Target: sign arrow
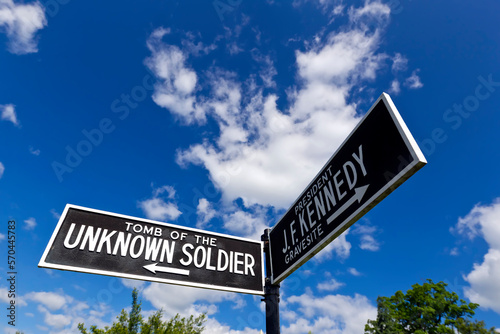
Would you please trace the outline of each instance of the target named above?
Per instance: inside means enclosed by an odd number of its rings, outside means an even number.
[[[369,186],[369,183],[368,185],[360,187],[355,188],[355,194],[343,205],[334,213],[327,219],[327,224],[329,224],[333,221],[349,207],[355,202],[358,201],[358,203],[360,203],[362,198],[366,192],[366,191]]]
[[[189,276],[189,270],[180,269],[163,267],[157,266],[158,263],[148,264],[142,267],[156,275],[156,272],[162,272],[176,274],[187,276]]]

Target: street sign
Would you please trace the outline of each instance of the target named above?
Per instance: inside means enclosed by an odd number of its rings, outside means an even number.
[[[264,294],[263,242],[189,228],[101,211],[68,204],[63,213],[40,261],[39,267],[49,268],[112,276],[157,282],[260,295]]]
[[[271,283],[277,284],[326,246],[417,171],[426,164],[426,160],[389,96],[383,93],[322,169],[270,232]]]

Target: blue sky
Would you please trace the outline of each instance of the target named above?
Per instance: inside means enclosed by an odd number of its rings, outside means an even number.
[[[500,7],[497,1],[344,1],[334,0],[258,1],[164,1],[86,3],[72,0],[25,1],[0,0],[0,218],[3,222],[0,239],[2,278],[7,273],[7,221],[14,219],[17,224],[17,328],[10,327],[4,317],[0,327],[6,334],[16,329],[29,333],[75,333],[78,322],[103,326],[111,323],[122,308],[129,306],[132,287],[139,287],[145,312],[163,308],[167,316],[208,312],[207,333],[255,334],[265,327],[261,297],[36,268],[66,203],[259,240],[264,229],[275,224],[383,91],[389,93],[429,163],[340,237],[281,283],[281,326],[284,333],[361,333],[368,318],[375,318],[377,295],[387,296],[428,279],[445,282],[465,300],[480,303],[476,318],[500,328],[500,181],[498,177],[499,149],[500,55],[497,17]],[[0,281],[0,303],[8,305],[7,282]]]

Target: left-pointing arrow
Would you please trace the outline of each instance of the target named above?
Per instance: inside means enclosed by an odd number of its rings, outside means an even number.
[[[175,274],[189,276],[189,270],[180,269],[174,268],[170,268],[157,266],[158,263],[148,264],[142,267],[156,275],[157,272],[162,272]]]

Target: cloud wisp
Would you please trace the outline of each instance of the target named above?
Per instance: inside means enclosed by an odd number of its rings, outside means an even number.
[[[41,3],[37,1],[30,3],[16,3],[12,0],[0,0],[0,31],[4,31],[8,38],[8,51],[14,54],[23,54],[36,53],[38,49],[37,32],[46,26],[47,22],[44,9]]]
[[[482,263],[475,263],[471,272],[463,277],[471,285],[464,289],[465,296],[473,302],[480,304],[482,307],[489,308],[500,314],[500,282],[497,277],[500,277],[500,226],[498,222],[500,219],[500,198],[496,198],[490,205],[484,205],[478,204],[464,217],[460,218],[455,226],[451,230],[472,240],[478,237],[483,238],[487,243],[489,247],[488,252],[484,255]]]
[[[161,186],[163,187],[155,188],[153,191],[152,197],[138,202],[138,207],[141,208],[148,219],[163,221],[174,221],[181,215],[181,211],[179,210],[174,198],[175,198],[175,189],[170,186]]]

